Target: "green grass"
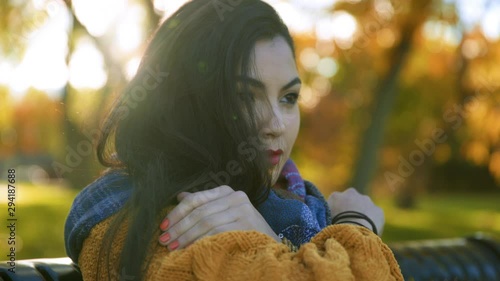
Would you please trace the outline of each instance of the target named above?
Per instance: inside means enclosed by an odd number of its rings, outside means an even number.
[[[67,189],[55,186],[35,186],[28,184],[16,183],[16,210],[15,217],[17,218],[16,227],[16,259],[20,259],[50,257],[62,257],[66,256],[64,245],[64,226],[65,220],[77,191]],[[9,235],[3,226],[0,235],[0,253],[2,257],[6,255],[10,246],[6,241]],[[4,226],[7,219],[7,206],[6,195],[0,198],[0,220]],[[0,183],[0,194],[6,194],[6,183]]]
[[[396,207],[393,199],[386,198],[382,200],[375,200],[384,210],[386,218],[386,223],[383,235],[383,240],[389,242],[407,240],[461,237],[473,234],[476,232],[484,232],[500,238],[500,194],[452,194],[430,195],[418,198],[416,208],[407,210]]]
[[[458,237],[472,234],[478,231],[482,231],[500,237],[500,195],[447,194],[445,195],[434,195],[421,198],[417,201],[417,208],[412,210],[403,210],[394,206],[392,197],[375,201],[385,210],[386,222],[383,237],[384,241],[389,242],[409,240]],[[55,186],[36,186],[21,183],[17,184],[16,205],[17,227],[16,231],[17,247],[16,259],[60,257],[66,256],[63,237],[64,223],[70,207],[77,192]],[[0,194],[4,194],[0,199],[0,219],[2,225],[6,224],[7,215],[6,196],[6,183],[0,183]],[[3,225],[0,234],[0,253],[3,258],[8,252],[8,246],[6,240],[8,234]]]

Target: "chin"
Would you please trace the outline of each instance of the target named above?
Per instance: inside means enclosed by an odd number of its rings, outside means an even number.
[[[271,186],[274,186],[278,180],[279,177],[281,173],[281,171],[284,165],[280,161],[272,170],[272,177]]]

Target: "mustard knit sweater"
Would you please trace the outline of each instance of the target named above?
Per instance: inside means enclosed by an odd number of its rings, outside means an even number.
[[[172,280],[273,280],[319,280],[360,281],[364,280],[377,281],[403,280],[399,267],[389,247],[383,243],[379,237],[365,227],[347,224],[328,225],[308,243],[303,244],[297,252],[292,252],[286,245],[278,243],[268,235],[255,231],[230,231],[207,237],[198,240],[187,248],[170,252],[166,247],[162,246],[154,239],[152,258],[145,276],[149,281]],[[99,280],[107,280],[107,268],[104,259],[98,260],[102,240],[114,215],[93,227],[89,235],[85,240],[79,258],[79,264],[84,280],[88,281]],[[127,222],[125,222],[114,237],[112,250],[110,254],[110,263],[118,266],[119,256],[126,234]],[[134,280],[132,276],[128,276],[125,269],[119,270],[115,267],[110,274],[112,280]],[[100,266],[99,277],[97,273],[98,262]]]

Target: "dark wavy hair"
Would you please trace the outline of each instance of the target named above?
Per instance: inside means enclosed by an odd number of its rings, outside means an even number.
[[[271,180],[270,167],[260,141],[257,114],[253,107],[252,98],[242,77],[248,76],[254,65],[252,51],[257,41],[283,36],[294,54],[294,44],[287,28],[271,5],[258,0],[194,0],[185,4],[159,26],[150,42],[136,74],[118,98],[103,124],[97,150],[99,161],[112,170],[121,170],[127,173],[133,184],[133,192],[122,211],[115,217],[103,240],[100,256],[107,258],[108,280],[113,267],[109,262],[112,241],[120,225],[127,219],[129,227],[120,257],[119,269],[125,268],[127,276],[134,276],[134,280],[142,280],[147,269],[149,246],[161,220],[160,214],[166,206],[177,203],[176,196],[181,191],[193,192],[210,189],[224,184],[245,192],[255,207],[268,197]],[[228,170],[228,163],[235,161],[241,168],[237,174]]]

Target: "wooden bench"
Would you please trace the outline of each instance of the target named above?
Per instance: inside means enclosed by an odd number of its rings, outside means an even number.
[[[478,233],[469,237],[450,239],[408,241],[389,244],[401,268],[405,280],[424,281],[500,281],[500,240]],[[13,281],[17,280],[30,281],[56,280],[63,281],[80,281],[82,278],[77,266],[68,258],[46,258],[42,259],[20,260],[16,262],[16,273],[9,272],[9,265],[5,262],[0,263],[0,281]]]

